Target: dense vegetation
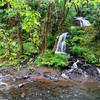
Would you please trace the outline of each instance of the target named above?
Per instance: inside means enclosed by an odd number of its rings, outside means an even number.
[[[91,26],[87,27],[81,27],[83,28],[77,27],[73,27],[73,25],[70,29],[71,34],[70,39],[71,45],[70,43],[71,47],[70,48],[72,53],[80,57],[84,57],[86,61],[90,62],[91,63],[96,63],[98,66],[100,63],[100,38],[97,38],[98,33],[99,35],[99,30],[95,27],[92,26],[91,28]]]
[[[68,65],[69,63],[68,58],[69,60],[69,54],[67,55],[58,54],[54,54],[54,45],[55,45],[57,41],[56,37],[60,34],[65,31],[69,31],[70,35],[68,43],[69,47],[71,53],[76,55],[80,57],[84,57],[85,60],[91,63],[94,63],[100,66],[100,14],[100,2],[97,1],[99,0],[1,0],[0,3],[0,66],[19,66],[21,60],[28,61],[36,55],[37,56],[35,59],[35,64],[42,65],[57,67],[64,67]],[[89,27],[76,27],[74,23],[74,17],[76,16],[83,16],[87,18],[92,24],[93,22],[93,26]]]

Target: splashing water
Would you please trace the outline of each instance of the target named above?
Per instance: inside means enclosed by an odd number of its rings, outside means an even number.
[[[66,72],[62,73],[61,77],[65,78],[63,79],[69,79],[67,77],[71,78],[71,79],[75,78],[76,79],[82,79],[83,80],[88,78],[86,77],[88,77],[86,72],[84,72],[80,67],[79,69],[78,63],[81,61],[77,59],[73,64],[70,69],[64,71]]]
[[[62,33],[59,37],[56,49],[55,53],[66,53],[66,39],[68,32],[64,32],[66,33]]]
[[[100,75],[100,69],[98,67],[97,70]]]
[[[77,61],[73,63],[72,68],[71,66],[72,70],[74,68],[78,68],[77,63],[79,62],[78,58]]]
[[[75,16],[76,20],[80,21],[80,26],[91,26],[91,23],[89,21],[82,17],[76,17]]]

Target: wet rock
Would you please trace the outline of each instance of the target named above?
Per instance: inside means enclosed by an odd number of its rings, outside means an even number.
[[[69,79],[69,76],[64,73],[63,74],[62,72],[61,77],[65,79]]]
[[[83,71],[81,69],[75,68],[74,69],[64,70],[66,71],[62,72],[61,77],[65,79],[75,79],[78,80],[76,79],[84,80],[82,79],[86,78]]]
[[[38,69],[36,69],[38,70],[33,73],[39,76],[43,76],[48,78],[52,75],[56,75],[60,72],[56,69],[46,67],[42,67]]]
[[[0,73],[2,73],[4,75],[8,75],[8,74],[12,75],[16,73],[16,69],[14,68],[0,68]]]
[[[85,60],[81,58],[77,59],[73,59],[75,58],[72,59],[73,63],[70,69],[68,71],[67,69],[64,75],[63,73],[63,77],[65,77],[69,76],[70,78],[74,78],[72,77],[76,78],[74,77],[79,78],[77,77],[85,79],[89,78],[94,79],[98,79],[99,77],[99,73],[100,75],[99,71],[100,71],[96,66],[92,64],[87,64],[89,63],[85,62]]]
[[[1,82],[0,83],[0,89],[3,88],[7,87],[9,85],[7,83]]]
[[[25,93],[22,93],[21,96],[23,99],[25,97]]]
[[[44,72],[43,75],[44,77],[49,78],[51,74],[50,72]]]
[[[83,73],[81,69],[78,69],[76,68],[70,71],[71,74],[83,75],[81,74]]]
[[[34,81],[28,80],[24,82],[16,83],[16,85],[14,87],[18,89],[23,88],[27,86],[32,86],[30,84]]]
[[[1,74],[0,79],[0,90],[3,90],[1,91],[5,90],[9,90],[10,86],[11,87],[10,83],[15,82],[15,78],[12,78],[14,77],[10,75],[2,76]],[[9,83],[9,84],[8,85],[8,83]]]
[[[10,85],[10,84],[4,82],[0,82],[0,90],[4,92],[5,91],[9,90],[11,86]]]
[[[99,82],[100,80],[100,74],[99,75],[98,74],[96,78]]]
[[[18,88],[20,88],[24,86],[24,84],[22,83],[20,84],[18,84]]]
[[[0,79],[0,81],[6,82],[9,81],[15,81],[15,79],[12,75],[8,75],[2,76],[1,74]]]
[[[59,76],[57,75],[52,75],[51,74],[50,79],[54,81],[58,81],[59,80]]]
[[[83,71],[86,71],[89,75],[94,76],[94,77],[98,75],[98,71],[97,71],[96,67],[90,64],[84,64],[84,65],[80,67]]]
[[[30,78],[31,73],[30,72],[26,70],[23,70],[19,72],[15,75],[16,77],[16,79],[26,79]]]
[[[83,66],[86,62],[83,60],[84,61],[80,60],[79,61],[77,64],[78,68],[82,68],[80,67]]]

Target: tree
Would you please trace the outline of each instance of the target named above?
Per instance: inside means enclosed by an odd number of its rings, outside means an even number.
[[[8,15],[8,20],[9,18],[8,23],[10,23],[12,26],[15,22],[16,23],[15,26],[16,24],[18,28],[17,29],[17,33],[18,37],[17,37],[19,41],[20,47],[20,53],[23,54],[23,30],[27,31],[25,32],[30,32],[32,29],[37,27],[37,25],[39,25],[38,21],[39,13],[35,11],[32,9],[31,8],[28,4],[27,0],[2,0],[1,4],[2,4],[5,10],[6,7],[6,12]],[[14,19],[12,22],[12,18]],[[4,6],[6,5],[7,7]]]

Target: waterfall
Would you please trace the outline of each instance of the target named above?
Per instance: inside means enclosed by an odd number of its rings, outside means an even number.
[[[66,39],[68,32],[64,32],[66,33],[62,33],[59,37],[57,44],[57,46],[55,52],[56,53],[66,53]]]
[[[91,26],[91,23],[89,21],[82,17],[75,17],[77,21],[78,20],[80,22],[80,26]]]

